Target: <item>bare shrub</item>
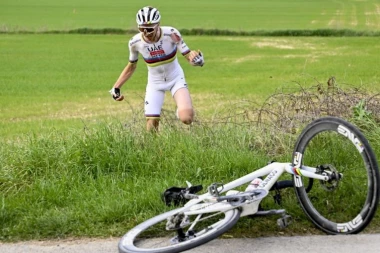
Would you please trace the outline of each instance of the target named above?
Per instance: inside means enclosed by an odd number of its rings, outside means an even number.
[[[258,133],[264,134],[265,138],[271,137],[276,138],[281,134],[296,133],[313,120],[325,116],[335,116],[350,120],[362,117],[369,117],[376,122],[380,122],[380,94],[374,94],[362,88],[357,88],[345,84],[343,89],[337,85],[334,77],[330,77],[326,83],[316,82],[316,84],[308,87],[303,86],[299,83],[295,83],[292,88],[284,87],[279,88],[276,92],[267,98],[261,105],[248,100],[232,101],[222,108],[217,108],[218,112],[215,115],[203,117],[199,117],[197,112],[193,127],[211,128],[241,128],[248,131],[253,129]],[[185,128],[188,130],[189,126],[183,125],[175,116],[175,111],[163,108],[161,116],[161,128],[167,128],[172,129]],[[135,122],[130,122],[126,125],[132,126],[136,125],[137,118],[133,118]]]
[[[350,88],[343,89],[337,86],[335,82],[335,78],[331,77],[326,84],[318,83],[315,85],[307,88],[303,87],[299,84],[299,88],[291,91],[281,90],[267,98],[267,99],[259,109],[255,111],[258,125],[271,125],[277,129],[281,129],[286,132],[293,132],[295,129],[323,116],[335,116],[347,119],[351,119],[355,117],[366,116],[371,116],[374,120],[379,122],[380,116],[380,98],[379,94],[372,94],[362,88]]]

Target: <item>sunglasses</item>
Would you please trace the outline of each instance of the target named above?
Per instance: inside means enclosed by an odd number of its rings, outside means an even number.
[[[138,28],[140,32],[144,32],[147,31],[145,32],[150,33],[152,32],[156,29],[157,25],[156,23],[156,25],[149,27],[138,27]]]

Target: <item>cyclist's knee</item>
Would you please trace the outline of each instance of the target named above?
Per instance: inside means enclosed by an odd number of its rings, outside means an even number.
[[[188,125],[192,123],[193,121],[194,116],[194,112],[192,108],[190,109],[186,109],[178,110],[178,117],[183,123]]]

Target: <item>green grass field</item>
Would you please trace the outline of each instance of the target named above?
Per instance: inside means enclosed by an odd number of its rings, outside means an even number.
[[[235,1],[225,0],[213,0],[209,1],[195,0],[184,3],[172,0],[166,0],[154,4],[161,10],[163,24],[171,24],[181,28],[226,29],[252,31],[257,30],[318,29],[322,28],[364,30],[379,30],[380,26],[379,10],[380,2],[376,0],[360,1],[353,0],[339,1],[321,0],[306,1],[302,0],[274,1],[244,0]],[[129,1],[115,0],[105,1],[95,0],[91,1],[83,0],[72,0],[56,2],[45,0],[36,0],[32,2],[23,0],[7,1],[2,0],[0,4],[0,30],[30,30],[39,31],[59,29],[63,30],[87,27],[94,28],[117,28],[130,29],[136,27],[134,18],[138,9],[152,3],[144,1],[133,0]]]
[[[33,131],[39,132],[46,127],[68,128],[72,123],[74,127],[82,126],[83,122],[90,122],[109,117],[116,117],[122,119],[131,113],[131,106],[136,109],[142,108],[146,79],[146,68],[141,61],[136,73],[122,89],[128,99],[121,103],[115,103],[111,98],[108,91],[127,62],[128,56],[127,42],[129,35],[4,35],[0,35],[0,52],[2,56],[0,60],[1,118],[0,136],[5,137]],[[239,100],[246,99],[261,103],[279,87],[294,86],[298,83],[306,86],[313,85],[317,82],[325,83],[330,76],[335,76],[340,85],[346,84],[373,90],[379,90],[380,77],[378,72],[379,60],[377,53],[380,48],[377,37],[351,37],[347,38],[333,37],[324,38],[312,37],[260,37],[190,36],[185,38],[190,47],[202,49],[206,56],[206,65],[202,68],[195,68],[185,63],[184,59],[180,57],[199,115],[210,115],[220,105]],[[174,106],[168,96],[165,108],[174,111]]]
[[[0,1],[0,225],[0,241],[73,237],[97,237],[120,236],[133,225],[165,209],[158,195],[167,186],[180,185],[191,178],[196,183],[209,183],[214,180],[225,181],[266,164],[270,159],[289,160],[296,134],[270,135],[251,125],[233,125],[229,116],[244,112],[262,104],[266,98],[281,88],[288,90],[311,86],[320,83],[324,85],[331,76],[335,76],[339,88],[354,87],[367,90],[372,94],[380,92],[379,57],[379,37],[373,36],[328,37],[308,36],[185,36],[185,40],[192,49],[201,49],[205,55],[206,65],[202,68],[193,68],[180,57],[192,95],[198,118],[202,122],[215,122],[211,129],[198,123],[191,134],[173,121],[175,108],[171,98],[167,96],[164,111],[162,134],[158,138],[145,134],[144,129],[143,100],[146,82],[146,68],[141,60],[135,74],[122,90],[126,97],[123,102],[115,103],[108,92],[128,60],[128,41],[131,35],[60,34],[40,34],[45,31],[66,31],[79,28],[104,28],[135,29],[135,11],[147,3],[139,1],[70,1],[58,2],[38,0],[32,2],[24,0]],[[172,25],[180,29],[227,29],[233,31],[343,29],[380,32],[380,1],[247,1],[205,1],[197,0],[184,3],[166,0],[157,5],[163,16],[163,24]],[[275,220],[265,219],[258,222],[248,221],[233,231],[234,235],[253,236],[277,234]],[[297,217],[295,225],[284,233],[289,234],[318,233],[298,208],[292,192],[288,192],[286,207]],[[379,128],[376,124],[365,132],[380,157]],[[368,232],[379,232],[380,221],[378,213]],[[24,34],[19,31],[38,32],[34,34]]]

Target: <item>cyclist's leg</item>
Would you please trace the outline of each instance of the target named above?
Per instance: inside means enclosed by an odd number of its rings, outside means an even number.
[[[146,90],[145,101],[144,109],[147,122],[146,127],[148,131],[156,131],[158,130],[161,111],[165,96],[165,91],[157,90],[153,89],[148,86]]]
[[[177,110],[178,118],[185,124],[191,124],[193,121],[194,115],[194,111],[190,94],[189,90],[188,90],[185,78],[183,76],[179,78],[178,78],[176,82],[172,88],[171,91],[172,94],[177,106]]]
[[[147,131],[158,131],[159,123],[159,118],[147,118],[146,123],[146,127]]]

